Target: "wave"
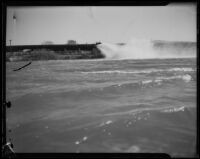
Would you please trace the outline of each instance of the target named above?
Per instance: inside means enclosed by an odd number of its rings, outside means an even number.
[[[139,88],[144,88],[156,86],[160,86],[165,84],[173,82],[175,80],[181,80],[186,83],[187,83],[193,80],[193,79],[190,74],[186,74],[182,75],[168,76],[162,76],[152,79],[148,79],[134,82],[118,84],[109,86],[104,88],[105,89],[111,90],[112,93],[113,89],[126,90],[132,90],[134,87],[134,89]]]
[[[93,99],[91,100],[99,99],[103,98],[104,100],[105,98],[110,99],[115,98],[122,95],[122,94],[126,95],[130,93],[131,94],[136,93],[136,92],[141,90],[142,89],[146,89],[154,87],[164,87],[169,84],[176,84],[173,82],[179,80],[177,81],[188,83],[192,81],[194,79],[188,74],[184,74],[186,75],[168,76],[162,76],[155,78],[130,82],[119,83],[115,84],[107,84],[106,82],[104,86],[101,85],[100,87],[99,85],[91,87],[92,88],[84,88],[72,91],[72,90],[65,92],[60,93],[59,96],[63,96],[64,98],[68,98],[71,100],[77,99],[78,98],[80,100],[86,100]],[[56,92],[57,94],[59,93],[57,92]]]
[[[100,49],[103,54],[105,55],[106,59],[153,59],[160,58],[158,59],[169,58],[192,58],[196,57],[196,43],[186,42],[188,43],[182,42],[160,42],[148,40],[140,39],[132,39],[131,41],[126,44],[121,45],[121,44],[102,43],[102,44],[97,45],[98,49]]]
[[[170,114],[175,113],[190,112],[192,107],[182,106],[172,106],[172,105],[161,107],[147,107],[149,106],[142,108],[143,107],[139,108],[135,108],[134,104],[133,106],[132,104],[132,109],[128,109],[128,110],[114,112],[104,113],[104,116],[112,116],[116,115],[116,116],[128,114],[132,115],[136,117],[135,120],[145,120],[150,117],[152,113],[161,113]]]
[[[187,83],[191,81],[192,79],[191,75],[187,74],[183,75],[179,75],[166,77],[167,76],[164,76],[158,77],[154,79],[149,79],[140,81],[133,83],[118,84],[117,86],[119,87],[123,87],[130,88],[134,86],[135,87],[136,85],[140,87],[148,86],[152,87],[151,86],[161,85],[165,83],[170,82],[174,80],[182,80],[182,81]]]
[[[187,72],[191,72],[196,71],[192,68],[188,67],[181,68],[175,67],[177,68],[163,69],[149,69],[141,70],[129,71],[117,70],[99,71],[83,72],[81,73],[86,74],[110,74],[114,73],[121,74],[134,74],[145,73],[149,74],[147,73],[160,72],[174,72],[178,71]]]

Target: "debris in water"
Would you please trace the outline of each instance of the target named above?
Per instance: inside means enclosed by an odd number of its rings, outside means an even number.
[[[77,144],[77,145],[81,143],[78,141],[76,141],[75,144]]]

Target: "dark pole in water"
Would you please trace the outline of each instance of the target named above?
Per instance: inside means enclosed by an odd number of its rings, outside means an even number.
[[[9,40],[10,42],[10,47],[11,45],[11,41],[13,40]]]

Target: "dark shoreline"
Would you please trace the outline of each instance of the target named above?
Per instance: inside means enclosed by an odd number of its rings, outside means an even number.
[[[7,46],[6,49],[6,60],[7,62],[18,61],[26,61],[51,60],[62,60],[81,59],[98,59],[103,58],[105,57],[97,47],[98,44],[101,44],[99,43],[95,43],[97,44],[74,44],[68,45],[70,44],[62,45],[25,45],[11,46]]]

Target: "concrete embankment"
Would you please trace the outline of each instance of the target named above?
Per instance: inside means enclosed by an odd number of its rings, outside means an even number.
[[[77,59],[91,59],[104,58],[104,56],[101,52],[97,47],[98,44],[74,44],[72,45],[29,45],[7,46],[6,49],[6,61],[19,61],[38,60],[58,60]]]

